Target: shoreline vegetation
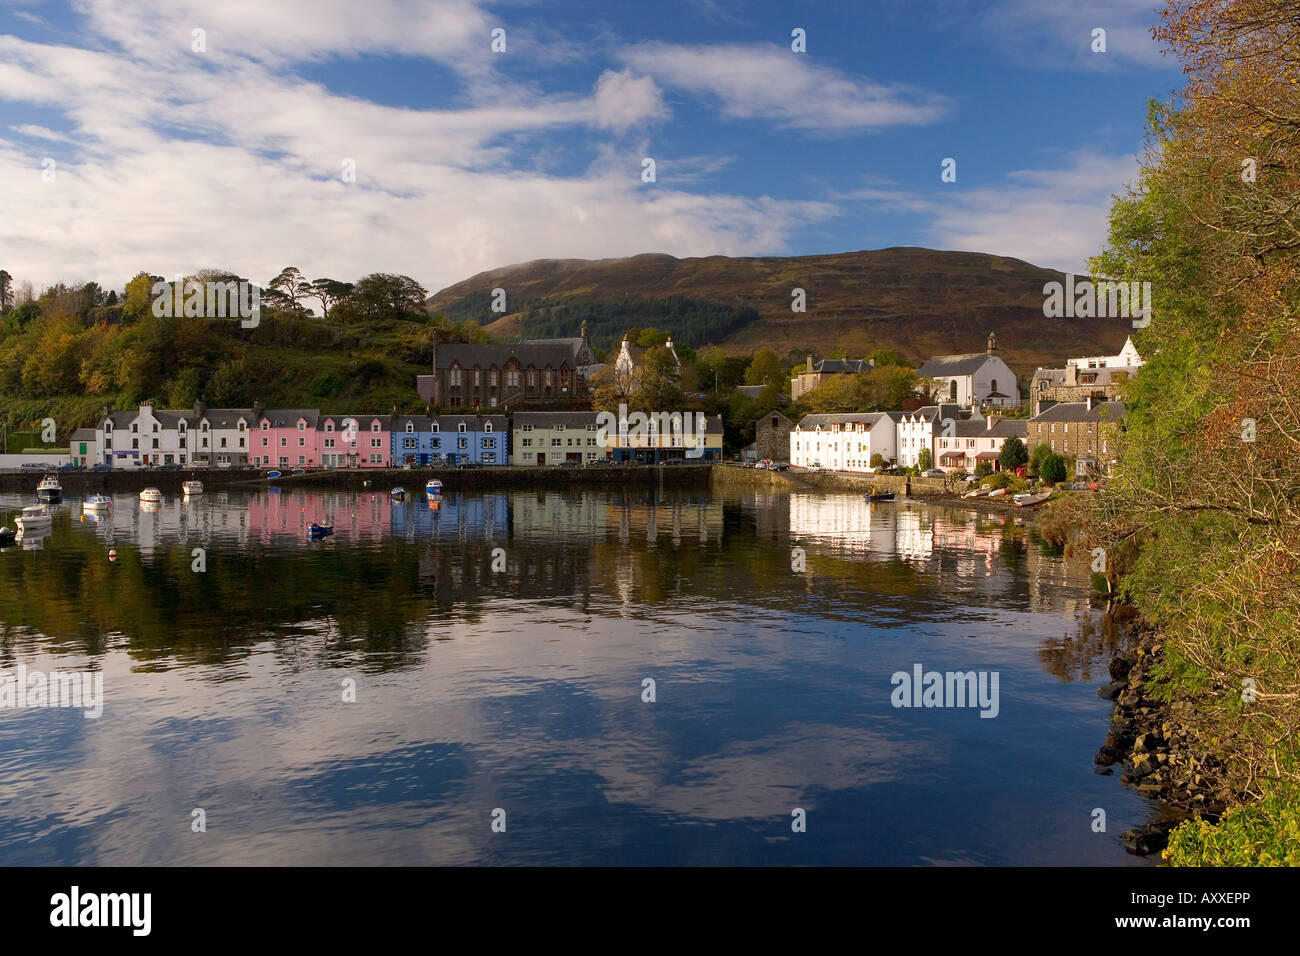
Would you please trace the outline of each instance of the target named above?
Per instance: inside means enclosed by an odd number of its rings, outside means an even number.
[[[1153,316],[1133,337],[1147,363],[1125,388],[1126,417],[1107,490],[1077,517],[1081,530],[1065,546],[1102,556],[1106,586],[1141,617],[1140,640],[1116,666],[1117,723],[1099,758],[1118,757],[1140,790],[1193,804],[1194,818],[1172,828],[1163,860],[1174,866],[1300,865],[1300,549],[1300,405],[1300,218],[1294,200],[1300,181],[1300,74],[1295,49],[1293,8],[1276,0],[1179,0],[1168,4],[1154,33],[1182,62],[1187,84],[1171,102],[1150,104],[1148,141],[1136,182],[1111,206],[1109,247],[1090,262],[1091,274],[1152,283]]]

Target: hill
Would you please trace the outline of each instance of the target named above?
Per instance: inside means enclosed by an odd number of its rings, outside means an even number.
[[[780,355],[825,354],[839,346],[855,357],[877,348],[891,348],[917,364],[934,354],[984,351],[988,331],[996,331],[1004,359],[1022,375],[1041,365],[1058,366],[1069,356],[1118,352],[1132,325],[1125,319],[1048,319],[1043,316],[1043,283],[1063,280],[1063,274],[1010,257],[902,247],[829,255],[745,258],[719,256],[680,259],[659,253],[603,260],[540,260],[489,270],[442,289],[427,300],[429,310],[455,320],[476,319],[495,337],[532,337],[545,327],[548,334],[577,335],[581,315],[596,308],[616,315],[626,326],[671,328],[674,300],[679,313],[685,299],[695,315],[710,320],[682,339],[692,346],[718,345],[731,354],[746,354],[766,345]],[[488,308],[493,288],[505,288],[509,313],[496,317]],[[792,289],[806,291],[807,312],[791,312]],[[555,331],[557,317],[570,316],[572,328]]]

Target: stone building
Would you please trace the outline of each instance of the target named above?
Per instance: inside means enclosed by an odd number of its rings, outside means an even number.
[[[1059,403],[1048,407],[1028,421],[1026,443],[1031,453],[1038,445],[1047,445],[1054,453],[1077,460],[1077,474],[1101,473],[1108,474],[1115,455],[1114,444],[1118,436],[1124,412],[1124,404],[1114,401],[1099,401],[1090,397],[1081,403]]]
[[[845,359],[824,359],[814,364],[812,355],[807,355],[805,368],[800,370],[791,380],[791,401],[798,401],[800,397],[815,389],[826,377],[835,375],[856,374],[873,370],[874,366],[870,361]]]
[[[417,390],[422,400],[436,407],[449,408],[492,408],[541,400],[568,400],[588,396],[590,377],[598,367],[589,343],[587,326],[584,321],[579,338],[524,340],[517,343],[487,344],[455,343],[440,344],[434,339],[432,374],[417,376]]]

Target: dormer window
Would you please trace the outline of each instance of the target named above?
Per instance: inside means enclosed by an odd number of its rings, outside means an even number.
[[[466,423],[462,421],[458,423],[458,429],[457,429],[459,433],[464,433],[466,430]]]
[[[138,433],[138,423],[133,422],[131,426],[131,433]]]
[[[268,431],[270,426],[269,421],[263,419],[260,423],[260,427],[262,431]]]
[[[201,423],[201,431],[206,432],[209,430],[209,422],[205,421]]]
[[[237,422],[237,430],[241,432],[245,430],[246,424],[242,419]]]
[[[415,430],[413,422],[408,421],[405,426],[405,430],[407,433],[411,433]]]
[[[377,420],[372,421],[371,428],[372,433],[380,432],[381,428],[381,423]]]
[[[301,432],[305,430],[306,426],[305,422],[302,420],[297,421],[297,430]]]
[[[335,429],[333,421],[326,421],[325,428],[326,433],[333,433]]]
[[[491,421],[484,424],[484,433],[492,433],[493,429]]]
[[[431,423],[431,431],[434,433],[438,433],[440,429],[438,421]]]

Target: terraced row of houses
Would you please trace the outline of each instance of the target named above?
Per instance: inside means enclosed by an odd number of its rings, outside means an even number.
[[[165,466],[280,469],[421,467],[470,464],[482,466],[588,464],[598,459],[631,460],[651,463],[677,458],[715,460],[722,453],[722,422],[718,415],[708,421],[696,455],[694,436],[679,429],[635,437],[612,430],[602,434],[597,412],[537,411],[500,414],[429,415],[329,414],[318,409],[212,408],[199,404],[184,410],[162,410],[145,401],[136,410],[104,411],[95,428],[77,429],[71,440],[71,460],[82,467],[107,466],[113,469],[139,469]]]

